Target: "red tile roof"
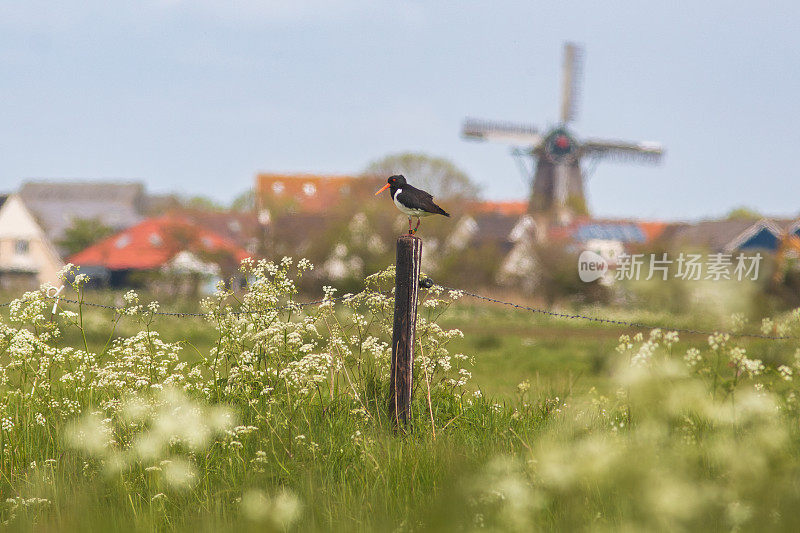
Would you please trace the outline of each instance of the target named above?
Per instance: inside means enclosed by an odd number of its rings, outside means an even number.
[[[383,180],[379,178],[364,176],[296,174],[276,174],[264,173],[256,176],[256,192],[257,204],[260,208],[287,207],[294,211],[310,213],[319,213],[326,212],[348,201],[357,201],[370,198],[370,194],[374,192]]]
[[[155,218],[151,218],[103,240],[70,257],[66,260],[77,265],[100,266],[113,270],[147,270],[161,267],[167,263],[178,253],[185,250],[195,253],[218,254],[228,255],[238,261],[250,256],[246,251],[229,240],[182,217],[166,216]]]

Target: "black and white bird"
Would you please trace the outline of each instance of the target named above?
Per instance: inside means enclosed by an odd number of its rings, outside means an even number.
[[[394,175],[388,178],[388,183],[375,193],[376,196],[388,188],[394,203],[401,212],[408,216],[409,222],[409,234],[415,234],[420,224],[422,217],[438,214],[448,217],[451,215],[433,202],[433,196],[427,192],[416,188],[407,183],[405,177],[401,175]],[[412,221],[412,217],[417,217],[417,222],[416,227],[412,230],[411,225]]]

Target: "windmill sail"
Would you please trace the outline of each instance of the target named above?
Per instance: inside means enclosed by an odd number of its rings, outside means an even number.
[[[466,119],[462,128],[462,136],[471,139],[496,141],[523,146],[537,147],[541,142],[543,138],[535,126],[508,122],[499,122],[485,121],[473,119]]]
[[[583,75],[583,49],[574,43],[566,43],[564,47],[564,55],[562,77],[562,86],[560,119],[562,124],[566,124],[575,120],[578,108],[578,100],[580,93],[580,88]]]
[[[613,140],[588,139],[582,143],[581,151],[584,155],[596,158],[607,159],[612,159],[636,162],[651,163],[659,163],[664,153],[661,143],[644,141],[640,142],[632,142]]]

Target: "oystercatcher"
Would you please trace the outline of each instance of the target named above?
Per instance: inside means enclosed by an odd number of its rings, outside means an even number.
[[[439,214],[449,217],[451,215],[434,203],[432,195],[422,190],[416,188],[407,183],[403,175],[394,175],[388,178],[388,183],[375,193],[376,196],[387,189],[390,189],[391,196],[397,208],[407,216],[409,220],[409,234],[415,234],[420,225],[421,217]],[[411,224],[412,217],[417,217],[417,222],[416,226],[412,231]]]

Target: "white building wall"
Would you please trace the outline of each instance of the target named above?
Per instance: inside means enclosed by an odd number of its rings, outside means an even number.
[[[63,264],[60,258],[31,213],[26,207],[18,195],[11,195],[0,208],[0,270],[35,273],[38,284],[49,282],[54,284],[58,281],[56,273],[62,268]],[[21,250],[25,245],[28,250]]]

